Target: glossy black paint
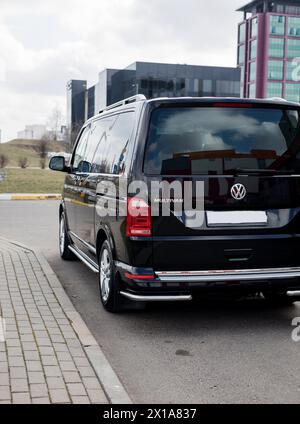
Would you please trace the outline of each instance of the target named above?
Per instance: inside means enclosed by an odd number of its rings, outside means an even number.
[[[190,181],[195,185],[197,181],[203,181],[205,192],[205,211],[247,211],[251,210],[268,211],[269,221],[267,227],[208,227],[206,222],[198,229],[189,229],[174,216],[153,218],[153,236],[149,238],[127,238],[126,233],[126,218],[122,216],[104,218],[98,217],[96,205],[99,198],[110,197],[110,192],[103,193],[96,191],[100,180],[117,184],[127,176],[127,183],[136,180],[144,181],[150,190],[151,183],[158,176],[145,175],[143,171],[144,154],[151,113],[156,107],[178,107],[211,106],[230,101],[224,99],[162,99],[153,101],[139,102],[126,107],[134,111],[137,117],[136,124],[129,147],[129,161],[126,176],[91,174],[78,174],[70,172],[66,177],[62,206],[66,213],[71,237],[74,244],[86,254],[95,263],[104,238],[108,239],[111,245],[116,263],[116,268],[122,279],[124,288],[131,292],[142,293],[184,293],[196,290],[215,290],[232,289],[253,290],[273,284],[300,289],[298,280],[277,282],[265,281],[252,283],[234,284],[215,284],[181,283],[169,285],[165,283],[136,281],[128,280],[125,275],[127,269],[133,274],[147,275],[160,271],[195,271],[206,270],[285,267],[300,267],[300,176],[236,176],[160,177],[158,181],[169,180]],[[247,197],[241,201],[234,200],[229,192],[235,183],[241,183],[247,188]],[[266,101],[231,99],[230,103],[252,103],[257,107],[274,108],[274,102]],[[295,104],[280,103],[281,108],[295,107]],[[127,199],[118,192],[118,200],[124,203]],[[110,112],[103,115],[108,116]]]

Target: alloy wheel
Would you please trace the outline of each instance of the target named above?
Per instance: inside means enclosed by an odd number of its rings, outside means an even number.
[[[65,225],[64,218],[62,215],[60,222],[59,240],[60,253],[62,254],[64,253],[65,243]]]
[[[104,249],[102,253],[100,265],[100,282],[101,292],[102,298],[105,303],[108,299],[110,294],[110,289],[111,269],[111,265],[109,253],[107,249]]]

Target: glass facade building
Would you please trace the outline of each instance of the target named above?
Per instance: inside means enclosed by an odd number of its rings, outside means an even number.
[[[86,107],[87,99],[86,101],[87,93],[87,81],[83,80],[71,80],[67,85],[67,127],[73,139],[72,134],[76,134],[84,122],[86,118]]]
[[[244,20],[239,24],[238,41],[238,65],[241,70],[241,97],[259,98],[280,97],[291,101],[300,102],[300,2],[295,0],[254,0],[238,10],[244,13]]]
[[[240,91],[240,80],[241,74],[239,68],[216,67],[157,63],[139,62],[135,62],[126,68],[121,70],[111,69],[106,69],[100,73],[98,83],[93,87],[86,89],[86,81],[83,81],[81,97],[75,97],[72,88],[76,86],[75,81],[71,81],[68,86],[69,88],[67,92],[68,98],[74,96],[74,101],[68,103],[68,114],[73,116],[73,128],[81,126],[84,121],[83,117],[88,118],[92,116],[105,107],[126,98],[139,94],[144,94],[148,99],[160,97],[200,97],[204,96],[225,97],[239,97]],[[77,122],[73,108],[83,110]]]
[[[189,96],[193,97],[210,96],[224,97],[228,96],[239,97],[240,71],[236,68],[212,67],[188,65],[181,65],[157,63],[140,62],[136,62],[127,68],[115,73],[112,78],[111,99],[112,103],[139,93],[145,95],[148,99],[160,97],[172,97]]]

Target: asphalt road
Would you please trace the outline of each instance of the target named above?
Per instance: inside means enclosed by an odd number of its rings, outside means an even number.
[[[295,343],[291,338],[293,318],[300,316],[300,304],[292,307],[271,307],[263,300],[245,300],[237,302],[226,300],[194,304],[156,305],[145,311],[136,311],[119,315],[110,315],[103,310],[99,302],[97,277],[79,262],[62,262],[58,253],[58,202],[0,202],[0,236],[15,240],[42,251],[59,277],[75,306],[95,336],[134,401],[143,403],[300,403],[300,343]]]

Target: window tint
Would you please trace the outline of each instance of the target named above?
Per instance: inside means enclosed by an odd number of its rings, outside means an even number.
[[[80,172],[87,171],[82,169],[84,159],[90,132],[90,126],[88,126],[83,132],[77,144],[76,149],[73,155],[72,161],[72,165],[73,171],[78,172]]]
[[[239,42],[241,43],[245,41],[246,29],[246,28],[245,24],[241,24],[239,28]]]
[[[257,17],[253,19],[252,18],[251,25],[251,37],[253,38],[257,36],[258,32],[258,18]]]
[[[110,174],[115,174],[119,175],[125,172],[126,159],[130,140],[134,126],[134,119],[135,115],[132,111],[128,113],[125,113],[108,118],[110,121],[107,125],[103,139],[97,148],[92,167],[92,172]]]
[[[256,62],[251,62],[250,65],[250,81],[254,81],[256,80],[256,76],[257,66]]]
[[[256,83],[253,83],[249,85],[249,97],[252,98],[256,98]]]
[[[285,33],[285,17],[283,16],[279,16],[275,15],[277,16],[270,16],[270,33],[276,35],[284,35]]]
[[[284,38],[275,38],[271,37],[269,40],[269,57],[276,57],[283,58],[284,56]]]
[[[257,40],[253,40],[251,43],[250,52],[250,58],[251,60],[256,59],[257,55]]]
[[[295,139],[299,123],[299,113],[295,110],[267,109],[255,108],[204,108],[157,109],[152,115],[145,157],[144,169],[146,173],[154,175],[180,175],[203,174],[216,175],[230,173],[234,168],[261,169],[270,168],[289,148],[293,143],[293,150],[300,149],[300,141]],[[299,172],[300,164],[293,164]]]
[[[283,61],[279,60],[269,60],[268,63],[268,79],[271,80],[282,80],[283,78]]]
[[[296,58],[300,56],[300,44],[298,39],[288,39],[287,43],[287,57],[292,59]]]
[[[108,125],[108,123],[106,119],[102,119],[102,120],[95,121],[91,126],[90,134],[88,142],[88,144],[85,155],[85,161],[89,163],[91,166],[96,151],[106,136],[105,132]]]
[[[283,96],[283,84],[281,83],[269,82],[267,85],[267,96],[271,98],[274,97],[279,97],[279,98]]]
[[[286,99],[290,101],[299,102],[300,102],[300,89],[299,84],[286,84]]]

